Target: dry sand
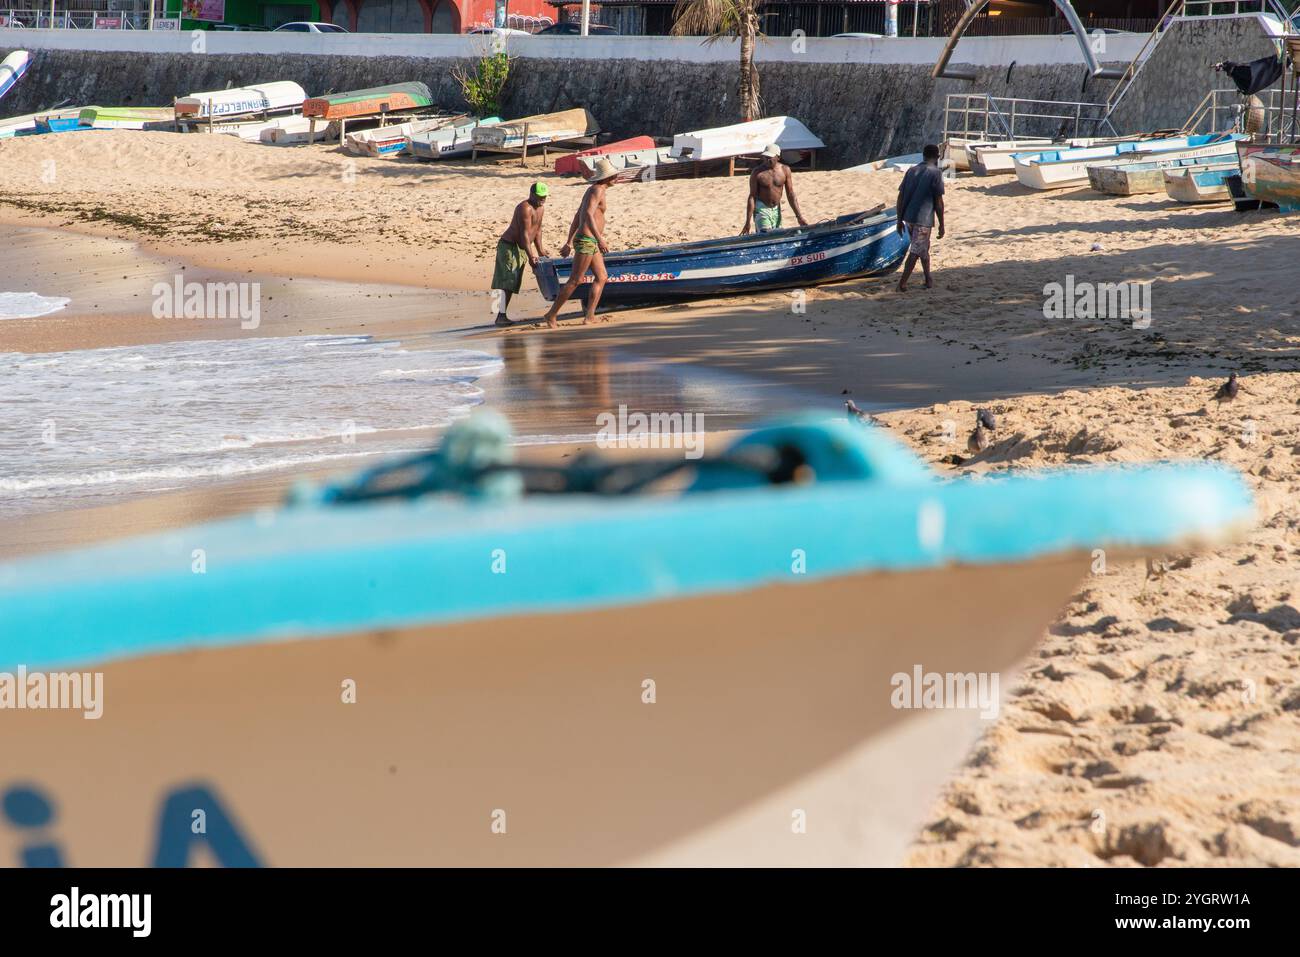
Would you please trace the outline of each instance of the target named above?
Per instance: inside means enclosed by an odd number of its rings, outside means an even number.
[[[1097,462],[1212,458],[1241,467],[1258,493],[1260,522],[1241,543],[1147,568],[1112,565],[1093,579],[1048,633],[1008,707],[939,802],[909,859],[913,865],[1053,865],[1300,864],[1300,576],[1300,373],[1299,217],[1175,205],[1163,196],[1103,197],[1084,189],[1037,195],[1004,178],[964,178],[949,187],[949,238],[935,244],[936,289],[897,294],[888,281],[871,280],[809,290],[804,312],[790,293],[618,313],[609,325],[483,335],[626,349],[659,359],[756,376],[798,401],[836,407],[844,394],[895,408],[881,419],[946,474]],[[351,157],[327,146],[275,149],[223,137],[110,132],[0,142],[0,216],[11,222],[60,227],[138,242],[150,256],[203,269],[484,291],[495,239],[530,182],[544,175],[552,185],[547,238],[556,247],[581,195],[581,185],[511,163],[428,165]],[[615,248],[718,236],[738,229],[745,191],[741,180],[702,179],[619,186],[611,193],[609,240]],[[21,534],[32,548],[76,543],[88,525],[111,528],[185,521],[274,498],[277,481],[138,506],[137,518],[36,516]],[[1151,282],[1151,327],[1137,330],[1126,320],[1044,320],[1044,287],[1071,277],[1080,282]],[[823,172],[797,175],[800,203],[813,221],[892,200],[898,175]],[[960,465],[973,402],[990,406],[1001,419],[993,448]],[[34,320],[0,326],[0,348],[39,349],[53,325]],[[102,320],[67,315],[59,348],[100,343]],[[139,341],[171,334],[128,309],[116,316],[113,336]],[[1208,398],[1230,368],[1248,374],[1237,403],[1219,409]],[[529,280],[515,316],[542,306]],[[450,329],[463,297],[427,324]],[[136,267],[142,254],[123,246],[122,263]],[[957,443],[943,441],[945,419],[956,424]],[[338,315],[331,331],[363,322]]]

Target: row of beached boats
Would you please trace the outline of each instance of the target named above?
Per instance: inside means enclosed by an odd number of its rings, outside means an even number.
[[[1099,192],[1122,196],[1162,192],[1182,203],[1228,202],[1244,190],[1256,203],[1264,201],[1292,211],[1300,206],[1300,172],[1295,147],[1253,143],[1245,133],[1225,133],[1194,135],[1165,132],[1124,138],[1076,139],[1056,143],[1043,139],[996,140],[952,139],[947,144],[947,158],[958,169],[967,169],[977,175],[1015,174],[1023,186],[1043,190],[1089,185]]]

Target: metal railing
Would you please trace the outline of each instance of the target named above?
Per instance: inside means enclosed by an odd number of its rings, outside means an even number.
[[[99,29],[130,29],[149,30],[149,18],[148,13],[110,9],[109,0],[80,0],[85,6],[79,9],[56,9],[52,19],[49,7],[43,9],[29,8],[0,8],[0,26],[19,28],[46,29],[95,29],[97,19],[100,23]],[[116,26],[106,25],[116,20]]]
[[[1023,137],[1047,137],[1058,139],[1119,135],[1105,114],[1105,104],[1093,102],[1041,100],[992,96],[985,94],[949,94],[945,100],[943,139],[977,136],[992,140],[1015,139]]]
[[[1249,133],[1253,139],[1272,142],[1292,142],[1300,132],[1297,128],[1294,91],[1275,88],[1263,90],[1252,97],[1243,96],[1236,88],[1220,88],[1209,91],[1188,119],[1182,131],[1188,134],[1229,132]]]
[[[1279,19],[1285,31],[1289,31],[1291,14],[1279,0],[1176,0],[1156,26],[1116,84],[1107,100],[1107,117],[1114,113],[1169,26],[1179,20],[1208,19],[1219,17],[1227,18],[1265,14],[1271,14]]]

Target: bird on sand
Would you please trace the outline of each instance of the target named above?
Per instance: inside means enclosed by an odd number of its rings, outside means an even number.
[[[967,443],[967,451],[974,453],[978,453],[987,449],[991,443],[988,431],[977,421],[975,428],[969,435]]]
[[[982,425],[990,431],[997,431],[996,419],[990,410],[983,408],[979,408],[976,413],[977,423]]]
[[[852,399],[847,399],[845,403],[846,415],[849,421],[880,426],[885,425],[880,420],[856,406]]]
[[[1237,372],[1232,372],[1227,381],[1220,385],[1212,397],[1221,406],[1224,401],[1231,402],[1237,398],[1239,391],[1239,386]]]

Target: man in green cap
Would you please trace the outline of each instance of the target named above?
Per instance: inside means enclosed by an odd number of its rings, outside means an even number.
[[[545,183],[537,182],[532,185],[528,198],[516,206],[509,226],[499,239],[496,250],[492,288],[503,293],[504,300],[499,306],[495,321],[496,326],[509,326],[513,324],[507,315],[508,306],[512,295],[520,291],[524,265],[536,267],[539,257],[549,256],[541,237],[545,201],[549,191]]]

